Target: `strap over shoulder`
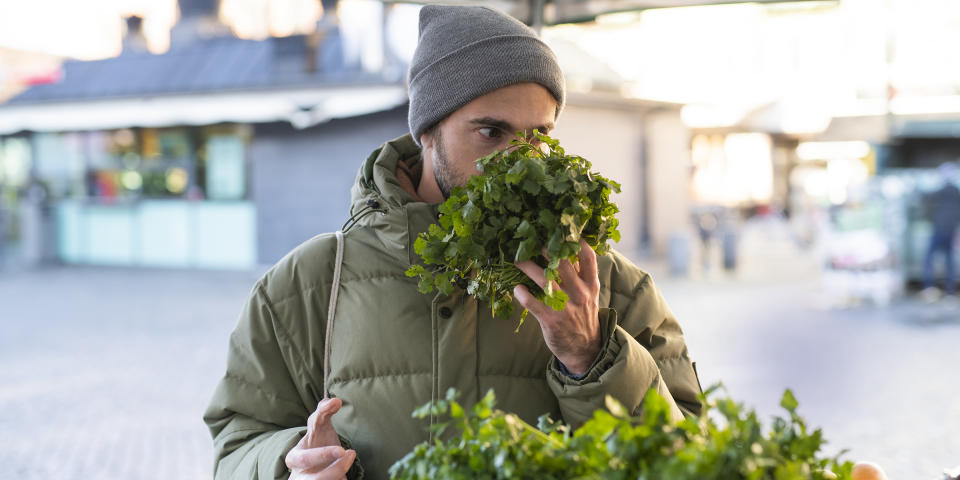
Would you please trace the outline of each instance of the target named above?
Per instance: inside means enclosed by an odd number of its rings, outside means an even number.
[[[335,232],[337,241],[337,248],[334,267],[334,272],[331,287],[330,299],[328,307],[324,347],[323,382],[323,394],[324,398],[329,398],[328,380],[330,371],[330,355],[338,293],[340,285],[340,277],[343,258],[344,240],[344,236],[342,231]]]

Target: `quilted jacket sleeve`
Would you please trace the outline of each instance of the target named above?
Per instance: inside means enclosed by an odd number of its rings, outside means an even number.
[[[289,474],[283,458],[306,432],[305,422],[311,412],[305,405],[315,405],[322,393],[318,385],[303,373],[303,365],[317,363],[312,359],[308,362],[298,356],[300,351],[292,340],[295,334],[289,332],[278,316],[262,280],[254,289],[229,342],[226,373],[217,386],[204,417],[214,440],[215,459],[214,470],[216,479],[287,479]],[[346,476],[351,479],[363,478],[363,471],[358,459]],[[350,449],[350,443],[341,436],[342,447]]]
[[[690,359],[680,326],[650,277],[630,265],[625,266],[634,270],[623,276],[636,278],[635,282],[624,282],[613,279],[605,285],[610,294],[610,307],[600,309],[604,348],[585,376],[578,380],[563,374],[554,360],[548,367],[547,380],[558,400],[564,420],[575,428],[590,418],[595,410],[604,408],[605,396],[610,395],[638,415],[646,391],[654,388],[670,403],[675,418],[680,419],[685,415],[700,414],[701,406],[697,397],[701,390],[693,364]],[[631,283],[633,288],[624,288]]]
[[[276,479],[287,478],[288,472],[284,462],[285,455],[299,440],[306,431],[305,422],[310,413],[304,406],[296,385],[287,367],[290,353],[289,345],[284,345],[285,338],[262,283],[258,283],[249,300],[229,341],[226,373],[219,383],[204,416],[214,440],[215,456],[215,479]]]

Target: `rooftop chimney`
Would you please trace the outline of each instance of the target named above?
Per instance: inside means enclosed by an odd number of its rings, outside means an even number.
[[[322,44],[330,37],[338,34],[338,29],[337,6],[340,0],[316,0],[320,2],[322,9],[322,14],[316,25],[315,30],[306,36],[305,40],[307,48],[307,53],[305,65],[305,70],[309,73],[314,73],[318,70],[319,64],[323,63],[319,57]]]
[[[219,0],[178,0],[178,4],[180,12],[181,19],[185,19],[195,17],[201,17],[208,16],[217,17],[219,9]]]
[[[229,28],[220,22],[219,17],[220,0],[177,0],[180,13],[180,19],[171,31],[171,49],[187,45],[206,39],[230,34]]]
[[[124,54],[131,53],[140,53],[148,51],[147,41],[142,29],[143,23],[143,18],[137,15],[132,15],[125,18],[125,31],[122,43],[122,51]]]

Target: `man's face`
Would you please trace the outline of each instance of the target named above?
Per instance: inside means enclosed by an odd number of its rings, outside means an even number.
[[[421,137],[425,166],[424,174],[428,175],[432,173],[444,198],[448,198],[452,187],[465,185],[469,177],[477,173],[475,160],[494,151],[507,148],[515,133],[521,131],[531,134],[534,129],[547,134],[553,129],[557,111],[557,102],[547,89],[536,83],[522,83],[504,87],[479,97],[454,112]]]

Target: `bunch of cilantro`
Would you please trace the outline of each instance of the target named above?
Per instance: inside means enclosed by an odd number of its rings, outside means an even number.
[[[607,396],[607,410],[598,410],[582,427],[572,432],[564,425],[551,422],[546,416],[541,417],[537,429],[513,415],[494,409],[494,394],[490,392],[469,411],[455,401],[456,393],[449,390],[446,399],[429,404],[415,411],[414,416],[447,415],[451,421],[433,426],[435,434],[460,433],[447,440],[421,444],[391,467],[390,474],[394,480],[455,479],[576,479],[764,480],[827,480],[851,478],[852,463],[840,460],[842,453],[829,459],[819,452],[825,442],[821,430],[810,431],[805,422],[796,412],[797,401],[788,389],[784,394],[780,405],[788,412],[787,418],[775,417],[771,428],[765,430],[754,412],[728,398],[713,400],[712,396],[718,387],[713,387],[700,397],[706,408],[701,416],[687,418],[678,423],[671,420],[669,404],[653,389],[647,394],[639,416],[631,416],[622,405]]]
[[[559,281],[558,266],[562,259],[577,260],[581,238],[601,256],[608,250],[607,239],[619,240],[617,206],[609,199],[611,192],[620,192],[620,185],[590,170],[591,164],[582,157],[566,154],[558,141],[534,130],[532,138],[540,142],[538,146],[518,134],[507,149],[495,152],[476,161],[480,174],[471,177],[465,186],[454,187],[449,198],[439,206],[439,224],[433,224],[415,240],[414,248],[425,264],[411,266],[406,273],[410,277],[420,276],[419,291],[429,293],[435,288],[443,293],[450,294],[458,282],[466,281],[467,292],[479,300],[490,302],[493,315],[508,318],[514,311],[512,289],[519,284],[526,285],[534,296],[556,310],[562,310],[569,297],[550,282],[543,290],[514,264],[532,259],[542,267],[547,280]],[[525,309],[521,316],[521,324],[527,313]]]

